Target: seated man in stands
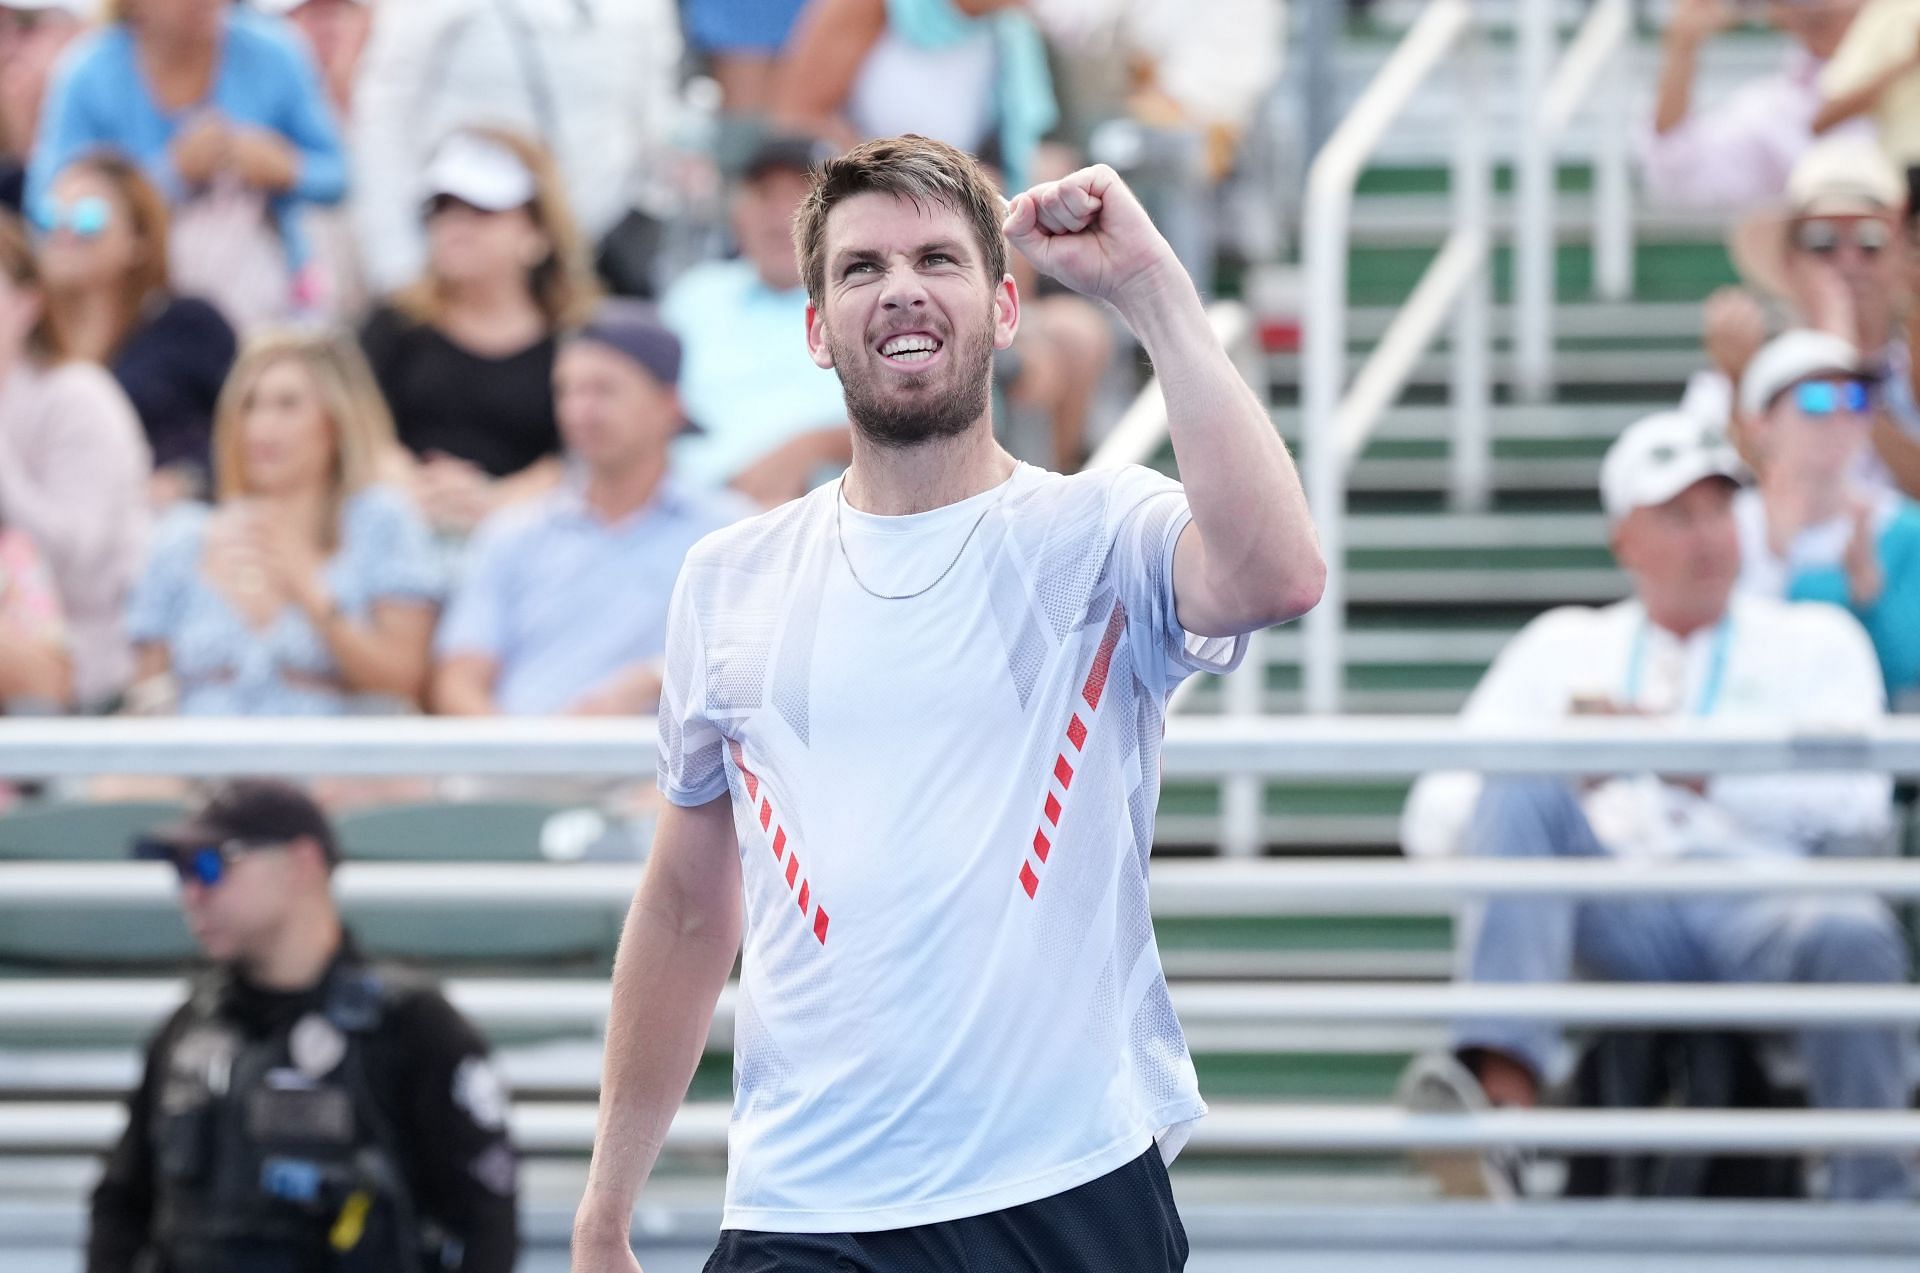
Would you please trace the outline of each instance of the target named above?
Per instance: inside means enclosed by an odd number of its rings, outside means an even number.
[[[1884,696],[1871,645],[1855,620],[1837,607],[1733,594],[1741,556],[1732,504],[1739,461],[1717,431],[1683,414],[1664,414],[1631,425],[1608,453],[1600,479],[1615,555],[1633,580],[1635,597],[1606,608],[1561,608],[1537,618],[1499,655],[1462,714],[1466,728],[1541,725],[1580,715],[1714,718],[1774,725],[1861,726],[1882,716]],[[1644,775],[1573,780],[1429,774],[1413,790],[1402,825],[1407,852],[1514,858],[1580,857],[1745,859],[1870,851],[1885,846],[1891,794],[1885,777],[1868,773],[1817,772],[1779,775]],[[1496,983],[1562,983],[1580,972],[1624,981],[1903,983],[1908,977],[1905,945],[1894,917],[1876,898],[1698,896],[1610,901],[1530,897],[1493,900],[1468,928],[1461,964],[1469,981]],[[1559,1031],[1548,1022],[1458,1021],[1452,1053],[1421,1058],[1406,1078],[1402,1095],[1417,1109],[1531,1106],[1563,1070]],[[1801,1036],[1812,1104],[1821,1108],[1904,1109],[1908,1106],[1907,1031],[1863,1028],[1810,1031]],[[1911,1164],[1892,1153],[1835,1157],[1828,1182],[1831,1196],[1852,1201],[1911,1197]],[[1468,1182],[1446,1165],[1442,1184],[1461,1193]],[[1515,1183],[1488,1170],[1486,1187],[1501,1193]]]
[[[609,300],[589,324],[565,343],[555,365],[556,416],[571,475],[559,489],[533,504],[500,513],[481,526],[463,580],[437,634],[434,708],[444,714],[646,714],[657,704],[668,603],[683,557],[703,535],[753,511],[749,502],[728,491],[703,491],[682,485],[669,474],[668,446],[685,425],[676,388],[681,362],[681,344],[643,304]]]
[[[732,224],[741,257],[698,265],[676,280],[662,302],[662,317],[679,337],[686,353],[679,388],[689,416],[701,424],[701,432],[681,439],[673,449],[677,473],[692,486],[731,486],[769,508],[804,494],[820,476],[834,474],[851,460],[851,432],[838,378],[814,364],[794,333],[804,330],[807,304],[792,237],[793,218],[808,190],[809,168],[818,156],[816,144],[804,139],[774,137],[762,143],[749,160],[732,203]]]

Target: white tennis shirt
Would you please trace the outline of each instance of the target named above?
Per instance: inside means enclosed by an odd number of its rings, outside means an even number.
[[[739,836],[746,916],[724,1227],[796,1232],[871,1231],[973,1216],[1050,1196],[1094,1179],[1141,1154],[1156,1136],[1170,1159],[1205,1108],[1152,936],[1146,888],[1167,693],[1190,672],[1230,670],[1245,641],[1190,636],[1174,616],[1173,545],[1192,516],[1179,484],[1141,467],[1062,477],[1026,465],[983,495],[922,514],[886,518],[840,509],[845,548],[835,539],[837,484],[704,539],[689,555],[672,603],[660,727],[659,784],[669,800],[690,807],[730,794]],[[911,593],[952,569],[932,590],[910,600],[877,600],[857,584],[847,562],[875,593]]]

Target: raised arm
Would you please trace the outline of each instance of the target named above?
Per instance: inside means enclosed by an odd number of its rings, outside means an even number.
[[[1102,164],[1015,197],[1005,226],[1011,242],[1041,270],[1089,296],[1112,302],[1144,345],[1163,387],[1173,446],[1193,517],[1175,553],[1175,597],[1181,626],[1203,637],[1236,635],[1297,617],[1318,602],[1326,573],[1298,473],[1262,402],[1241,377],[1212,331],[1199,295],[1163,237],[1116,173]]]
[[[635,1202],[656,1161],[703,1050],[717,999],[734,961],[742,931],[740,866],[730,802],[725,795],[692,809],[668,804],[659,821],[652,854],[626,920],[615,964],[597,1132],[587,1187],[574,1224],[572,1273],[634,1273],[639,1267],[630,1250],[630,1223]]]

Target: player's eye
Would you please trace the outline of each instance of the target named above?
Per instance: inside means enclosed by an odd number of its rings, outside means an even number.
[[[945,253],[930,253],[924,259],[924,263],[935,264],[955,264],[955,258]]]

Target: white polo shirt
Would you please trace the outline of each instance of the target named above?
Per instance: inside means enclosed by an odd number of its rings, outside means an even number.
[[[1651,623],[1638,600],[1602,608],[1564,607],[1538,616],[1506,646],[1478,685],[1459,719],[1465,728],[1542,724],[1568,719],[1577,699],[1596,698],[1633,706],[1654,717],[1753,720],[1776,726],[1844,729],[1870,723],[1885,714],[1884,690],[1874,650],[1857,621],[1838,607],[1736,594],[1721,624],[1680,638]],[[1888,831],[1892,785],[1884,774],[1823,771],[1782,774],[1734,774],[1711,778],[1704,798],[1653,775],[1612,779],[1586,790],[1582,803],[1599,840],[1617,855],[1670,856],[1694,852],[1801,853],[1873,841]],[[1457,853],[1482,789],[1479,774],[1442,771],[1422,777],[1410,795],[1402,820],[1402,844],[1411,856]]]
[[[1153,940],[1146,886],[1167,694],[1191,671],[1228,671],[1245,642],[1186,634],[1173,612],[1173,546],[1192,515],[1177,483],[1139,467],[1062,478],[1024,464],[999,488],[913,517],[866,516],[837,506],[838,484],[706,538],[690,555],[673,600],[660,726],[660,788],[684,807],[732,796],[746,907],[725,1227],[795,1232],[872,1231],[974,1216],[1050,1196],[1097,1178],[1141,1154],[1157,1135],[1169,1159],[1204,1108]]]

